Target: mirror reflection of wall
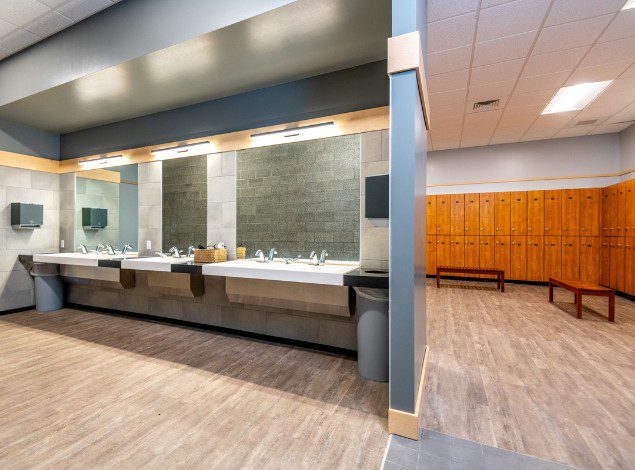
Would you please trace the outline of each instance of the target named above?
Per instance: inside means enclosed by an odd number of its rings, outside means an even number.
[[[138,178],[138,165],[127,165],[120,167],[121,179],[119,189],[119,247],[121,248],[127,244],[131,245],[134,251],[138,251]]]

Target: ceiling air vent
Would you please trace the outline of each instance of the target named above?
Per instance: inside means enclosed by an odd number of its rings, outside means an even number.
[[[495,100],[490,100],[475,102],[473,106],[473,110],[478,111],[482,111],[494,109],[498,108],[498,107],[500,103],[500,99],[493,99]]]
[[[576,126],[584,126],[596,124],[595,123],[599,120],[595,119],[593,120],[588,120],[580,121],[576,123]]]

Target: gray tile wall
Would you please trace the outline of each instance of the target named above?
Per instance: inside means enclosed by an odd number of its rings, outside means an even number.
[[[359,260],[360,214],[360,135],[352,135],[238,151],[237,166],[237,244],[246,246],[250,257],[257,248],[266,250],[275,245],[280,256],[308,255],[312,250],[328,250],[331,259]]]
[[[162,176],[162,225],[163,251],[165,252],[174,245],[183,250],[192,245],[196,247],[200,244],[204,244],[207,240],[207,155],[163,161]]]
[[[162,161],[143,163],[138,165],[138,179],[139,227],[138,231],[139,235],[138,245],[140,255],[151,255],[156,251],[161,251],[162,247]],[[151,250],[145,249],[149,240],[151,243]]]
[[[219,154],[207,155],[207,244],[213,244],[221,241],[227,243],[229,259],[235,259],[236,247],[236,167],[237,151],[232,151]]]
[[[75,251],[75,201],[76,177],[76,173],[67,173],[60,176],[60,240],[64,240],[64,247],[60,247],[60,252],[71,252]]]
[[[117,248],[119,244],[119,184],[105,181],[86,178],[76,175],[75,192],[75,200],[74,241],[75,245],[84,244],[90,249],[96,247],[99,243],[112,245]],[[107,209],[108,225],[103,229],[83,229],[82,224],[82,208],[100,208]]]
[[[58,251],[60,228],[60,176],[54,174],[0,166],[0,207],[2,211],[0,222],[0,311],[32,306],[34,302],[33,281],[31,277],[17,259],[18,255]],[[11,227],[10,206],[12,202],[36,203],[44,205],[44,224],[42,228],[33,230],[15,230]]]

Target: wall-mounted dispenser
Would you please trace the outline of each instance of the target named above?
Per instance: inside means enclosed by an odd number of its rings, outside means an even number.
[[[365,178],[365,217],[371,219],[385,219],[389,218],[389,175],[369,176]]]
[[[107,209],[97,208],[82,208],[82,227],[85,229],[104,229],[107,225]]]
[[[11,224],[14,229],[31,229],[40,228],[43,224],[43,205],[38,204],[20,203],[11,203]]]

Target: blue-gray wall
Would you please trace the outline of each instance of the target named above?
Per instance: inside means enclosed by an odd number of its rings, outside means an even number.
[[[0,150],[57,160],[60,158],[60,136],[56,134],[4,120],[0,120]]]
[[[191,138],[237,131],[388,105],[388,79],[386,73],[386,61],[379,61],[360,66],[241,94],[127,120],[94,128],[61,135],[61,158],[66,159],[151,145]]]

